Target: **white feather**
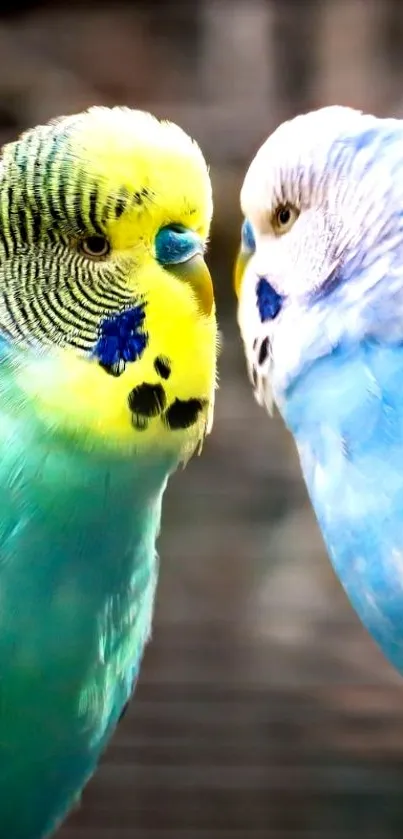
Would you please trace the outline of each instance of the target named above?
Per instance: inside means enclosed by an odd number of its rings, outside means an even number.
[[[249,167],[241,192],[242,211],[252,225],[257,247],[247,266],[239,297],[238,320],[244,344],[249,373],[256,380],[255,391],[258,402],[269,407],[273,396],[280,405],[289,382],[316,358],[329,352],[343,336],[363,335],[369,330],[374,336],[381,327],[390,336],[403,335],[403,295],[401,277],[403,258],[403,179],[402,175],[403,123],[394,119],[382,120],[349,108],[335,106],[308,113],[282,124],[262,146]],[[284,304],[276,319],[262,323],[257,308],[256,287],[259,276],[265,276],[276,291],[285,298]],[[288,202],[298,207],[299,216],[291,229],[280,237],[273,228],[272,220],[275,207]],[[389,314],[379,322],[376,313],[377,306],[385,303],[385,289],[379,290],[386,275],[388,279]],[[262,366],[258,364],[259,347],[266,336],[270,339],[271,354]],[[335,295],[318,295],[333,276],[337,279]]]

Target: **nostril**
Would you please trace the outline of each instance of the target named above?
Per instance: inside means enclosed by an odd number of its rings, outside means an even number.
[[[281,310],[284,299],[273,287],[265,277],[260,277],[257,284],[256,289],[257,302],[260,318],[262,322],[275,319]]]

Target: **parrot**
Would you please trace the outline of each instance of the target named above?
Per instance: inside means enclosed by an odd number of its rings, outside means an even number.
[[[142,110],[98,105],[26,130],[0,151],[0,836],[4,839],[40,839],[54,835],[80,797],[132,696],[151,628],[158,573],[156,543],[159,536],[163,495],[171,475],[201,449],[213,423],[218,339],[213,282],[205,260],[213,209],[212,187],[208,167],[199,145],[180,127]]]
[[[352,608],[392,668],[403,674],[403,122],[398,118],[376,116],[345,105],[328,105],[294,116],[278,125],[258,149],[247,170],[240,189],[242,220],[240,243],[234,262],[233,282],[237,305],[237,321],[245,356],[247,373],[257,402],[270,416],[276,408],[295,445],[302,476],[331,564]]]

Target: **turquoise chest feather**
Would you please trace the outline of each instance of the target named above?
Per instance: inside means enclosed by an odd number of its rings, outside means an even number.
[[[31,416],[15,421],[3,414],[0,418],[0,489],[2,498],[0,528],[0,835],[19,839],[42,839],[63,818],[95,767],[99,754],[128,700],[150,629],[157,570],[155,544],[159,528],[162,496],[168,476],[176,464],[171,459],[102,455],[88,452],[47,434]]]

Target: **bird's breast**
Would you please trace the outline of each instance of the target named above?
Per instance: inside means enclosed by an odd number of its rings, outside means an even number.
[[[399,669],[403,670],[403,390],[403,351],[398,347],[384,347],[367,343],[345,353],[338,351],[317,363],[294,389],[285,410],[286,418],[296,440],[306,484],[334,567],[351,601],[365,625],[388,657]]]
[[[0,490],[3,500],[0,518],[0,783],[0,835],[11,835],[23,839],[41,835],[51,816],[61,814],[94,769],[101,750],[127,701],[150,629],[156,580],[155,541],[159,527],[161,500],[169,469],[167,463],[141,464],[127,460],[95,459],[81,452],[57,447],[27,428],[24,435],[9,430],[3,440],[0,467]],[[20,803],[21,816],[16,817],[16,798]],[[40,766],[41,785],[35,781]]]

